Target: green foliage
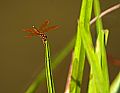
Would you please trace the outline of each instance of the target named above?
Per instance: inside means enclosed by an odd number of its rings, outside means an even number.
[[[54,85],[52,75],[52,69],[56,68],[61,61],[62,63],[62,61],[73,48],[74,46],[74,49],[72,59],[72,65],[71,63],[72,69],[71,68],[72,71],[70,77],[70,84],[68,87],[69,93],[79,93],[81,92],[81,88],[83,75],[85,59],[85,55],[87,57],[89,64],[90,68],[90,72],[88,86],[88,93],[116,93],[120,86],[120,72],[110,87],[109,81],[109,77],[107,64],[106,51],[105,47],[107,44],[109,30],[104,30],[102,23],[102,19],[98,16],[100,16],[100,5],[99,0],[90,0],[82,0],[82,3],[80,15],[78,22],[76,39],[74,36],[73,38],[62,51],[60,51],[56,57],[53,60],[52,64],[51,65],[50,50],[47,40],[45,43],[45,68],[38,76],[35,81],[31,84],[26,93],[35,93],[35,91],[45,77],[45,73],[44,73],[46,70],[46,77],[47,83],[48,93],[55,93]],[[93,45],[92,38],[90,30],[90,22],[92,10],[93,4],[94,6],[94,11],[96,18],[97,16],[96,27],[97,37],[96,42],[96,46]]]
[[[77,34],[75,46],[73,54],[72,65],[72,71],[70,85],[69,89],[70,87],[69,92],[72,93],[80,93],[81,89],[82,79],[84,66],[85,54],[85,52],[82,41],[81,36],[82,35],[81,30],[83,29],[84,23],[85,12],[84,12],[86,8],[86,0],[85,0],[82,2],[81,13],[80,19],[82,20],[78,20]]]

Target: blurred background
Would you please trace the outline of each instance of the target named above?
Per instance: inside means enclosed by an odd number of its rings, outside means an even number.
[[[41,26],[39,25],[47,19],[50,20],[50,26],[53,25],[59,25],[60,27],[59,29],[52,31],[48,32],[47,34],[51,49],[51,56],[53,57],[62,49],[63,49],[76,33],[77,21],[79,17],[79,11],[81,3],[81,0],[1,0],[0,3],[0,93],[24,93],[28,87],[44,67],[44,48],[42,42],[40,38],[34,37],[31,39],[24,38],[24,36],[28,34],[28,33],[23,32],[23,29],[30,28],[32,25]],[[119,60],[120,58],[120,9],[117,10],[103,17],[104,26],[105,30],[106,28],[110,30],[110,33],[108,42],[107,51],[108,55],[112,55],[108,58],[109,68],[110,77],[110,81],[112,81],[120,70],[120,67],[113,64],[112,65],[112,61],[115,59]],[[55,83],[56,93],[62,93],[64,92],[66,80],[68,72],[69,65],[71,61],[71,54],[69,54],[58,67],[54,70],[53,75],[54,73],[54,79]],[[101,1],[101,5],[102,11],[118,3],[120,1],[118,0],[99,0]],[[83,82],[85,82],[84,83],[82,92],[85,93],[85,90],[87,90],[87,86],[86,85],[88,77],[87,76],[89,67],[87,62],[86,64],[85,71]],[[40,86],[37,91],[36,93],[47,93],[46,82],[45,80]],[[93,24],[91,30],[95,31],[94,25]]]

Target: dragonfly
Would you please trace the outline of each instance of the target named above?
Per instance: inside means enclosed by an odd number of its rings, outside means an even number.
[[[39,28],[37,28],[34,26],[31,27],[33,28],[29,28],[24,30],[25,32],[29,32],[29,34],[24,37],[31,38],[33,36],[37,36],[41,38],[44,45],[45,43],[45,42],[47,39],[47,35],[45,33],[52,30],[55,30],[60,27],[58,25],[47,27],[50,22],[49,20],[45,20],[41,25]]]

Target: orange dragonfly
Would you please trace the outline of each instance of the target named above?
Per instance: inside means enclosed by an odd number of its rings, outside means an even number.
[[[57,25],[49,27],[46,26],[50,23],[49,20],[45,20],[43,24],[38,28],[37,28],[34,26],[31,27],[33,28],[29,28],[24,30],[25,32],[29,32],[30,34],[25,36],[25,37],[30,38],[33,36],[39,36],[42,40],[44,45],[45,40],[46,42],[47,36],[45,35],[45,31],[46,32],[53,30],[55,30],[60,27]]]

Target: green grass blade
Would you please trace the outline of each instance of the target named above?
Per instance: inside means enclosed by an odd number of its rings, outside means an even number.
[[[55,93],[53,80],[52,78],[52,74],[51,70],[52,72],[51,68],[50,57],[50,51],[49,46],[47,42],[45,42],[45,55],[46,53],[45,58],[45,69],[43,69],[40,74],[39,74],[35,80],[30,86],[25,93],[35,93],[36,90],[40,84],[43,80],[44,78],[45,80],[45,71],[46,69],[47,86],[48,88],[48,93]]]
[[[45,63],[46,75],[47,83],[48,93],[55,93],[54,85],[53,80],[52,72],[51,65],[50,54],[50,50],[49,45],[47,41],[45,41]]]
[[[69,92],[72,93],[80,93],[81,89],[82,78],[83,74],[84,65],[85,55],[85,51],[83,45],[81,41],[81,32],[82,28],[84,25],[84,19],[86,6],[87,0],[83,0],[82,3],[82,5],[80,15],[80,20],[78,20],[77,34],[75,46],[74,51],[72,62],[72,72],[70,84],[69,89],[70,87]],[[79,22],[81,24],[79,28]]]
[[[103,81],[105,82],[103,86],[104,86],[106,90],[105,89],[106,93],[109,93],[109,81],[108,68],[107,63],[106,52],[105,45],[106,41],[107,43],[108,33],[105,33],[105,30],[103,30],[102,20],[103,19],[99,18],[100,12],[100,5],[99,0],[95,0],[94,3],[94,9],[96,17],[98,17],[97,22],[96,20],[96,25],[98,36],[98,38],[97,42],[96,51],[98,53],[96,53],[98,57],[100,65],[101,64],[102,64],[101,69],[102,67],[103,78],[104,76]],[[105,39],[105,42],[104,41]]]
[[[120,72],[119,72],[115,79],[113,81],[110,87],[110,93],[118,93],[118,92],[120,89]]]
[[[85,25],[81,31],[82,35],[82,39],[83,43],[87,56],[90,66],[90,67],[92,70],[93,75],[93,79],[94,79],[97,92],[98,93],[106,93],[104,88],[103,85],[104,84],[102,72],[100,63],[99,62],[98,58],[94,51],[93,43],[92,42],[92,38],[90,32],[90,27],[89,22],[90,22],[91,12],[87,12],[90,13],[89,15],[88,13],[85,17]],[[88,3],[89,3],[86,8],[86,12],[87,10],[91,11],[92,9],[92,4],[93,0],[88,0],[87,4]]]
[[[88,93],[97,93],[98,90],[96,89],[95,80],[93,73],[92,68],[90,69],[89,82],[88,89]]]
[[[25,93],[35,93],[35,92],[39,86],[41,82],[45,79],[45,69],[42,71],[41,72],[37,77],[28,88]]]
[[[110,91],[109,77],[108,71],[108,67],[107,62],[108,64],[106,54],[105,43],[103,39],[102,50],[102,70],[105,83],[104,88],[105,86],[106,91],[105,89],[106,93],[109,93]],[[103,36],[105,35],[105,33],[103,29],[102,31],[104,35]],[[104,38],[105,37],[103,37],[103,38]]]
[[[75,40],[75,37],[73,37],[71,41],[66,45],[66,47],[59,52],[58,55],[56,55],[53,59],[52,65],[52,69],[55,69],[62,61],[70,52],[73,48]],[[35,93],[35,92],[40,85],[43,80],[45,80],[45,68],[39,73],[41,74],[38,74],[37,78],[34,80],[25,93]]]
[[[85,58],[85,51],[83,45],[84,44],[81,44],[81,48],[79,58],[80,59],[74,58],[72,62],[73,62],[72,65],[72,74],[69,89],[70,87],[69,91],[70,89],[70,93],[80,93],[81,89],[82,81],[83,73]]]
[[[108,40],[109,30],[107,28],[105,31],[104,29],[105,37],[105,45],[107,45]]]
[[[104,90],[103,84],[104,84],[102,73],[101,67],[98,61],[98,59],[94,52],[94,49],[92,45],[91,47],[91,43],[89,41],[89,36],[84,29],[82,32],[82,38],[85,50],[86,50],[87,57],[90,65],[90,69],[91,67],[93,72],[93,76],[95,79],[94,78],[97,89],[99,92],[97,92],[97,93],[101,92],[99,93],[105,93]]]

